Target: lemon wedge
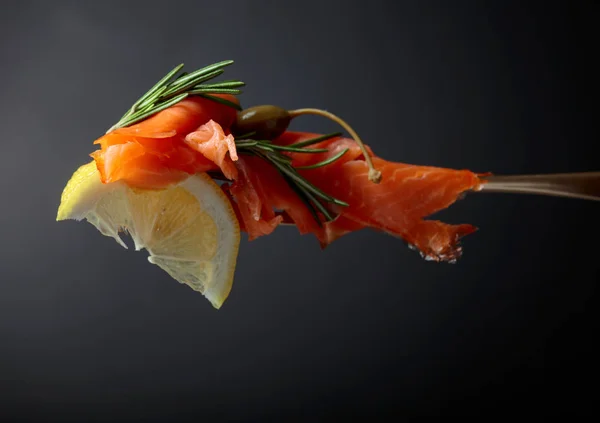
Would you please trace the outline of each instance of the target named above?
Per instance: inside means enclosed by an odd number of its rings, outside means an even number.
[[[114,238],[122,247],[127,248],[120,236],[120,232],[129,233],[134,243],[136,252],[145,248],[149,254],[148,261],[163,269],[174,279],[203,294],[217,309],[221,307],[231,291],[241,235],[238,220],[229,200],[218,185],[206,174],[195,174],[178,184],[162,190],[141,190],[132,188],[121,182],[102,184],[95,162],[93,161],[80,167],[72,176],[63,191],[56,221],[71,219],[79,221],[85,219],[97,228],[102,234]]]

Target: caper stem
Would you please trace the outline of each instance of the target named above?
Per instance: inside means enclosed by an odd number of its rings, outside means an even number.
[[[358,145],[363,153],[369,169],[368,177],[371,182],[378,183],[382,180],[382,175],[380,171],[375,168],[372,162],[371,157],[362,141],[358,135],[349,124],[339,117],[327,111],[314,108],[303,108],[289,111],[288,112],[291,118],[303,115],[315,115],[327,118],[335,122],[344,128],[351,136]]]

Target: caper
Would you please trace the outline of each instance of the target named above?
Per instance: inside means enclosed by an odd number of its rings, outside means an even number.
[[[233,134],[239,136],[243,136],[244,134],[253,133],[252,138],[257,139],[272,140],[278,137],[286,131],[291,120],[291,117],[287,110],[277,106],[269,105],[262,105],[248,108],[238,112],[236,121],[232,127]]]

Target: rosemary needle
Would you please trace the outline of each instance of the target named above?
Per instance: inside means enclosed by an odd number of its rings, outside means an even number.
[[[319,143],[323,141],[329,140],[333,138],[339,137],[343,134],[340,132],[337,132],[333,133],[327,134],[320,136],[311,139],[289,145],[289,147],[293,147],[298,148],[305,147]]]
[[[282,146],[268,143],[268,147],[277,150],[289,152],[304,153],[321,153],[328,152],[328,150],[326,149],[308,149],[291,147],[287,146]]]
[[[209,99],[218,103],[224,104],[237,110],[241,110],[241,107],[237,104],[226,99],[220,97],[216,97],[205,93],[203,94],[199,94],[199,96]]]
[[[236,140],[236,147],[237,149],[241,149],[245,148],[252,147],[256,146],[258,143],[258,141],[241,141],[237,142]]]
[[[301,169],[305,170],[309,169],[313,169],[325,166],[330,164],[334,162],[343,156],[349,149],[348,148],[344,149],[344,150],[328,159],[317,163],[312,165],[302,166],[296,167],[296,169]]]

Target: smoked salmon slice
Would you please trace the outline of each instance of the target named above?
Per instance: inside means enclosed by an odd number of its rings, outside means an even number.
[[[338,137],[310,146],[314,148],[328,148],[329,152],[316,154],[289,153],[295,163],[305,166],[319,162],[344,150],[349,150],[340,159],[327,166],[301,171],[302,175],[320,189],[349,204],[347,207],[337,207],[338,218],[319,227],[310,227],[309,231],[316,235],[323,248],[343,235],[365,228],[371,228],[402,238],[411,246],[419,250],[427,260],[454,262],[461,255],[460,238],[477,230],[474,226],[467,224],[452,225],[433,220],[425,220],[426,217],[450,206],[467,191],[479,190],[485,182],[476,174],[467,170],[456,170],[436,167],[418,166],[386,161],[372,154],[374,165],[384,174],[381,184],[373,184],[367,179],[368,169],[361,151],[353,140]],[[260,198],[264,200],[274,195],[276,183],[281,185],[282,177],[276,173],[260,179],[260,169],[265,167],[264,163],[254,161],[254,174],[261,185]],[[288,209],[307,210],[303,203],[293,206],[281,202],[272,206],[286,211],[291,220],[299,227],[307,228],[309,222],[314,220],[308,212],[290,214]],[[286,132],[274,143],[287,145],[315,138],[319,134],[292,132]],[[251,239],[264,235],[251,229],[262,220],[257,208],[250,225],[247,215],[241,214]],[[246,207],[252,207],[252,203],[239,189],[230,191],[234,200]],[[285,195],[285,199],[297,199],[292,195]]]
[[[101,148],[90,155],[95,160],[103,182],[107,183],[122,180],[132,186],[149,189],[159,189],[180,182],[192,174],[218,169],[219,164],[228,175],[233,176],[236,168],[231,164],[231,160],[236,158],[232,136],[223,132],[235,121],[236,112],[233,108],[202,97],[193,97],[184,100],[137,124],[112,131],[93,142]],[[220,95],[228,100],[238,103],[236,97],[228,95]],[[230,157],[224,158],[227,148],[234,153]],[[222,145],[222,140],[230,140],[230,144]]]
[[[363,153],[354,140],[339,136],[312,145],[311,149],[327,149],[327,151],[309,154],[290,152],[285,153],[302,176],[316,187],[345,202],[349,206],[332,206],[337,218],[320,224],[304,201],[276,168],[259,157],[238,153],[235,141],[230,129],[236,117],[236,109],[201,97],[190,97],[135,125],[114,130],[94,142],[101,148],[92,154],[104,182],[124,181],[132,186],[145,189],[160,189],[184,180],[188,175],[200,172],[219,172],[226,180],[222,186],[233,206],[241,226],[251,240],[270,234],[282,223],[293,223],[301,234],[314,234],[323,249],[343,235],[367,228],[384,232],[402,239],[429,260],[453,262],[461,255],[460,238],[477,230],[469,224],[453,225],[426,218],[454,203],[465,192],[480,189],[485,182],[481,176],[470,171],[404,164],[387,161],[379,157],[368,147],[373,163],[382,174],[382,183],[374,184],[367,177],[368,169]],[[287,146],[317,137],[319,134],[287,131],[273,141],[274,145]],[[342,157],[328,165],[312,169],[302,169],[343,153]],[[238,103],[234,96],[225,96],[229,100]]]
[[[250,156],[245,156],[240,158],[236,164],[240,170],[239,178],[225,188],[234,201],[234,207],[241,219],[243,230],[249,234],[249,240],[253,240],[261,236],[271,234],[284,220],[284,213],[297,227],[301,234],[313,233],[319,237],[321,229],[307,207],[282,176],[274,167],[266,165],[261,158]]]

